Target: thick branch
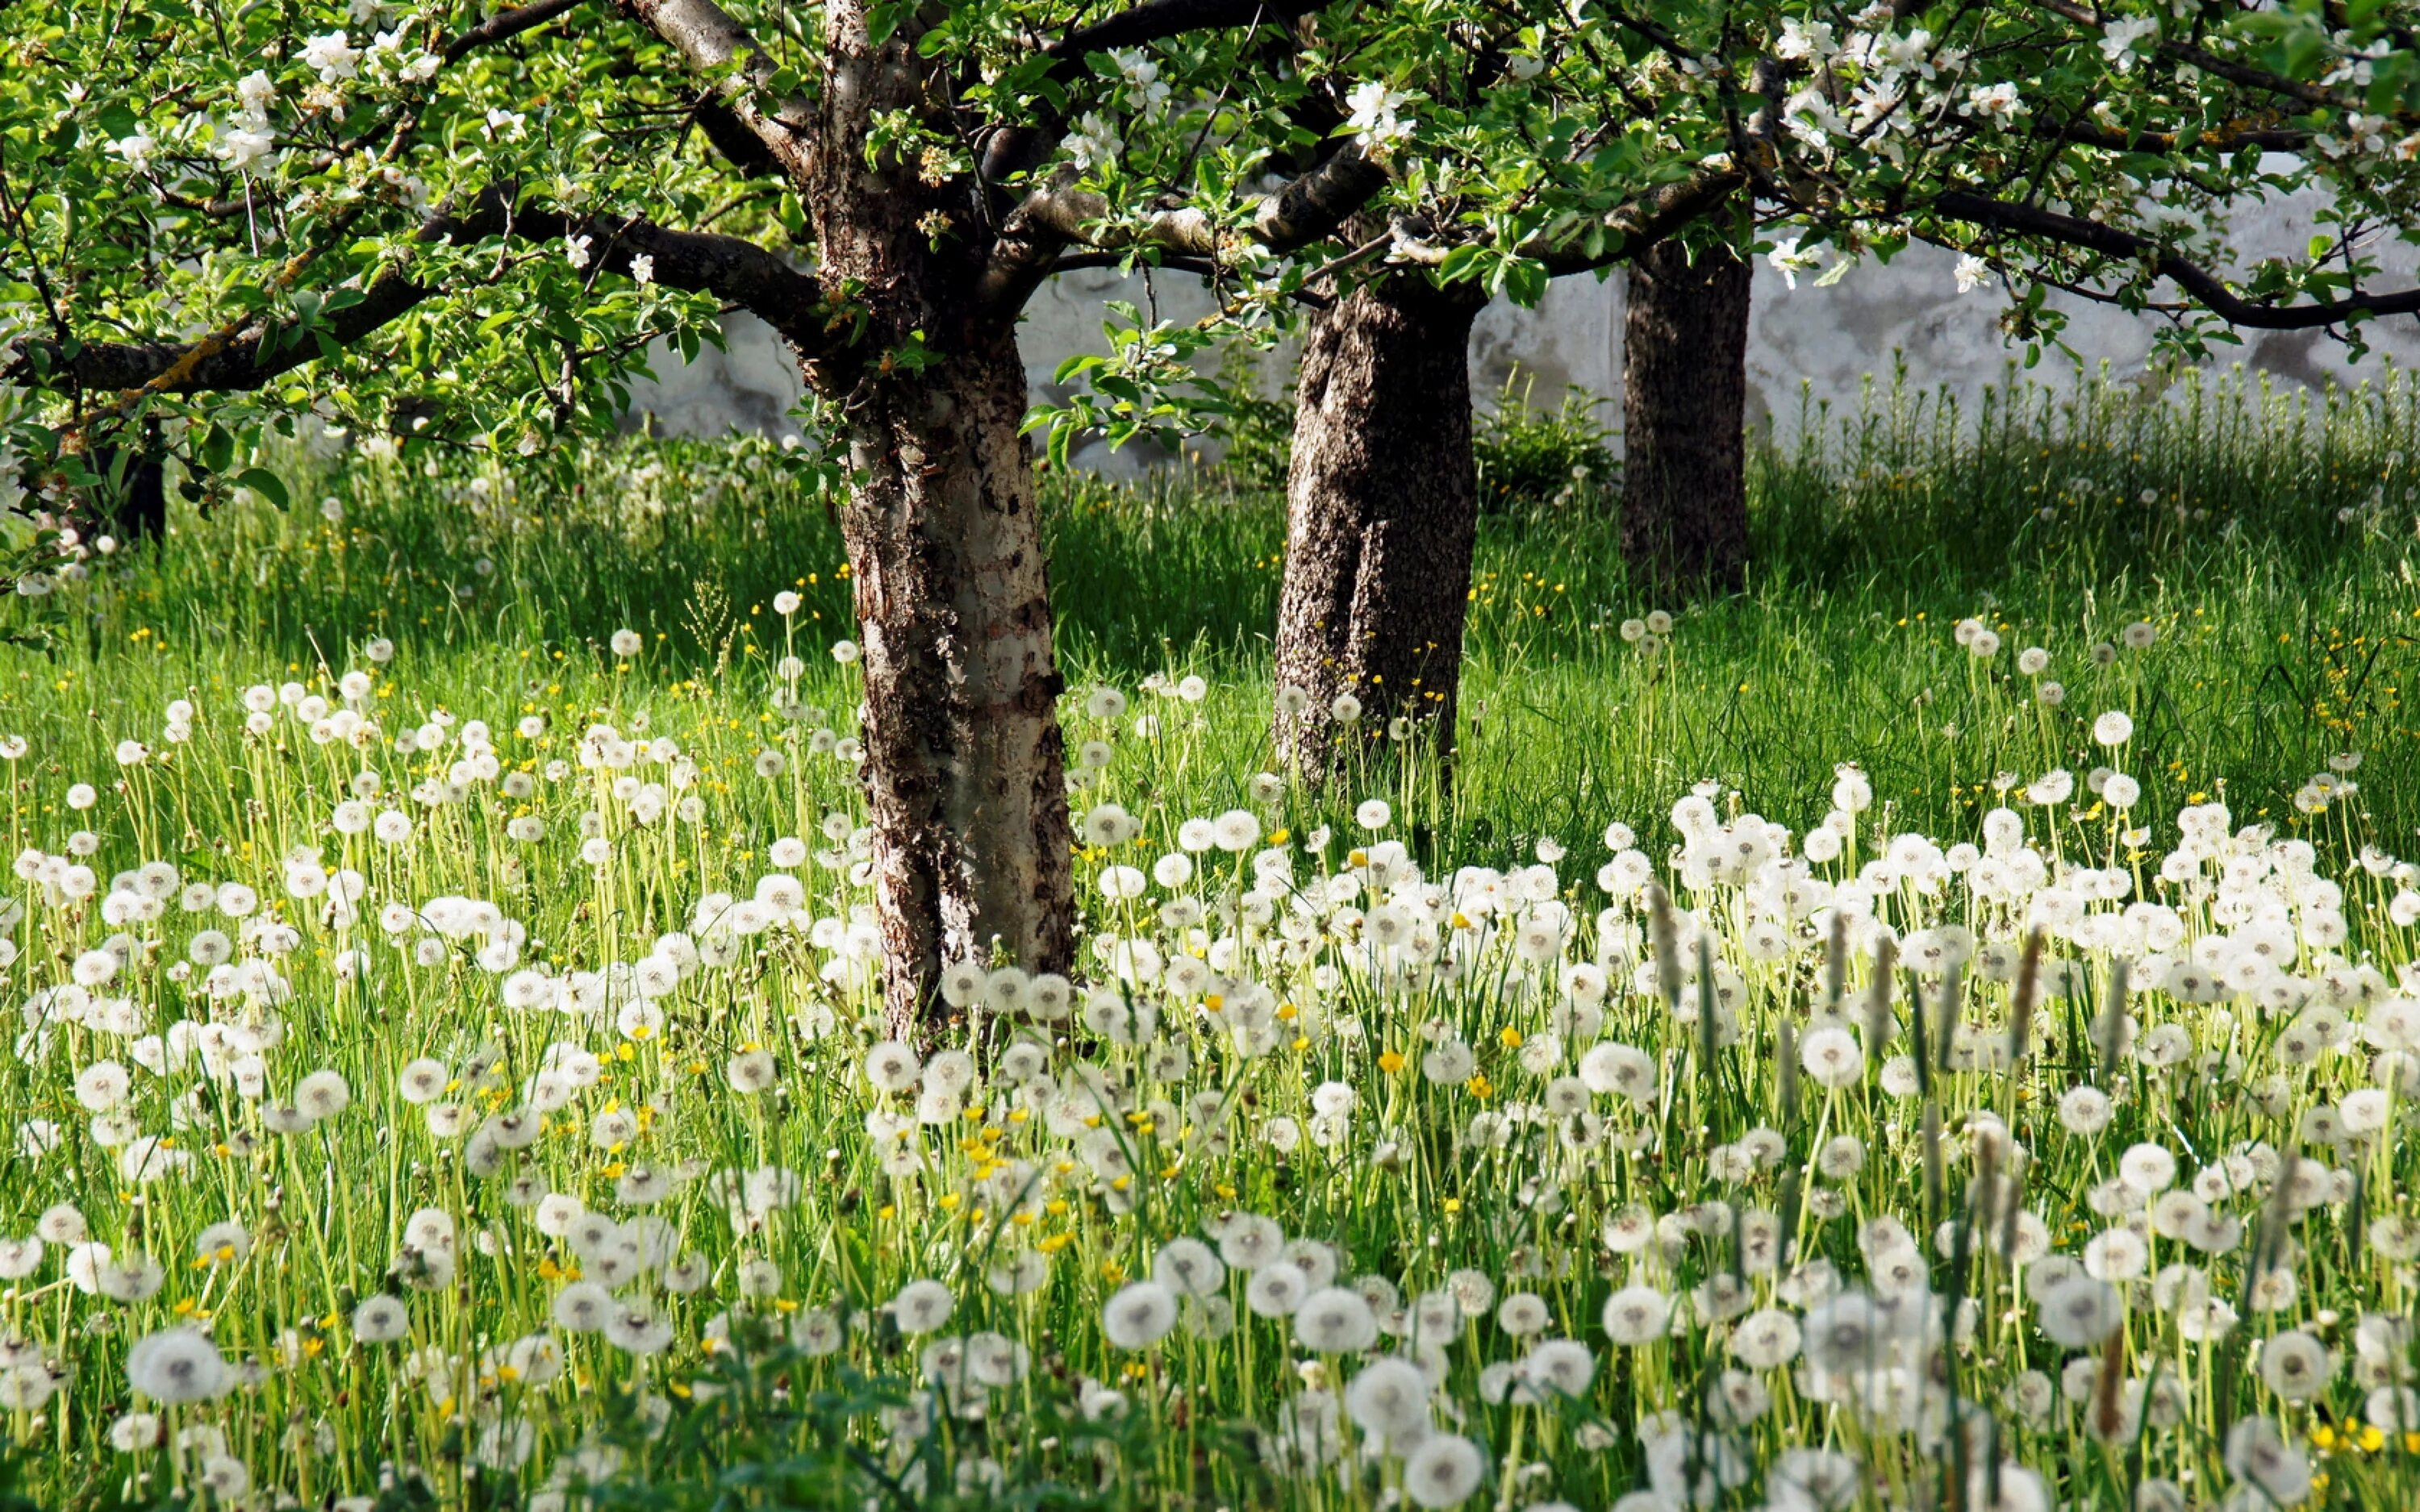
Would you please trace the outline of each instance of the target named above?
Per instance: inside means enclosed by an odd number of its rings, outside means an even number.
[[[441,56],[449,64],[478,48],[499,42],[535,28],[584,4],[586,0],[535,0],[533,4],[497,13],[447,42]]]
[[[1023,201],[1002,239],[1039,233],[1062,243],[1084,243],[1101,249],[1154,248],[1188,256],[1216,257],[1240,239],[1256,242],[1276,254],[1290,253],[1331,234],[1386,187],[1387,172],[1355,144],[1350,144],[1258,202],[1249,226],[1235,230],[1224,228],[1199,208],[1183,208],[1156,211],[1131,222],[1115,222],[1105,195],[1063,182],[1035,191]]]
[[[1284,185],[1261,206],[1254,218],[1254,237],[1272,253],[1287,254],[1334,234],[1388,185],[1388,173],[1356,144],[1350,144]]]
[[[1745,184],[1745,176],[1730,168],[1699,170],[1687,178],[1662,185],[1617,208],[1605,217],[1605,224],[1619,235],[1619,243],[1599,254],[1589,254],[1574,248],[1550,249],[1534,254],[1552,275],[1560,276],[1592,270],[1629,259],[1718,208]]]
[[[814,179],[814,106],[802,94],[790,94],[769,116],[757,104],[756,93],[768,87],[779,69],[774,60],[743,27],[711,0],[620,0],[626,9],[680,53],[693,71],[711,76],[733,122],[757,139],[793,182],[803,186]]]
[[[743,123],[730,106],[710,96],[692,106],[691,116],[710,147],[742,177],[780,177],[783,171],[782,163],[759,137]]]
[[[2297,128],[2257,128],[2224,129],[2205,134],[2186,145],[2180,133],[2153,131],[2114,132],[2076,122],[2044,123],[2035,129],[2035,134],[2071,145],[2116,152],[2169,155],[2183,147],[2228,151],[2246,149],[2295,153],[2307,150],[2314,132]]]
[[[817,280],[753,241],[737,236],[666,228],[637,217],[608,216],[574,218],[554,211],[523,209],[514,217],[509,231],[518,238],[539,239],[588,237],[591,255],[607,271],[628,275],[634,257],[650,257],[652,279],[667,287],[710,294],[757,314],[807,354],[824,346],[815,319],[823,298]]]
[[[252,391],[321,355],[316,339],[286,340],[293,329],[258,322],[221,343],[148,342],[85,344],[70,358],[58,344],[28,343],[7,376],[11,379],[54,388],[74,385],[103,391],[135,391],[175,375],[160,392]],[[390,266],[374,275],[355,302],[327,314],[310,329],[341,347],[353,344],[413,308],[434,291]],[[501,194],[484,194],[463,214],[442,209],[424,222],[412,239],[425,244],[480,239],[503,232],[505,208]]]
[[[2320,329],[2358,318],[2420,313],[2420,289],[2286,305],[2266,303],[2235,294],[2218,275],[2137,234],[2036,206],[1994,200],[1978,194],[1952,191],[1934,200],[1933,210],[1946,217],[2138,263],[2174,283],[2193,300],[2232,326],[2268,330]]]
[[[261,321],[197,357],[195,343],[100,343],[82,345],[70,359],[57,342],[29,342],[1,378],[56,389],[72,383],[93,390],[132,392],[174,372],[176,378],[156,392],[180,393],[254,390],[322,356],[323,341],[342,348],[358,343],[441,291],[392,264],[372,276],[357,300],[302,328]],[[637,218],[599,217],[576,220],[549,210],[514,210],[502,192],[489,189],[463,213],[439,212],[424,223],[412,239],[417,244],[471,243],[500,236],[544,239],[588,236],[592,254],[606,270],[627,273],[635,255],[651,256],[655,279],[667,286],[709,293],[757,312],[806,352],[823,344],[814,314],[820,292],[814,280],[756,244],[733,237],[666,229]]]
[[[1281,255],[1330,236],[1386,187],[1388,175],[1356,144],[1350,143],[1258,203],[1249,223],[1241,228],[1223,225],[1197,208],[1159,209],[1134,221],[1114,221],[1106,196],[1062,180],[1029,193],[1004,225],[980,292],[985,302],[994,309],[1017,310],[1067,246],[1080,245],[1107,253],[1152,249],[1167,255],[1220,265],[1247,242]]]

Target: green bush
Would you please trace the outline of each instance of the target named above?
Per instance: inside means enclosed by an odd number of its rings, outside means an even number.
[[[1533,403],[1535,376],[1515,371],[1505,382],[1493,407],[1481,407],[1475,415],[1473,442],[1481,513],[1502,516],[1528,509],[1598,505],[1609,501],[1618,489],[1621,464],[1606,444],[1610,434],[1597,417],[1606,400],[1579,389],[1568,389],[1559,404],[1549,410]]]

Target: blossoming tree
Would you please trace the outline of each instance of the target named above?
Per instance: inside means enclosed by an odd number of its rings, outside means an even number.
[[[618,411],[627,377],[656,336],[692,352],[729,308],[760,315],[793,348],[820,412],[819,464],[839,489],[864,646],[864,737],[892,1012],[904,1025],[937,1009],[942,963],[1000,953],[1039,971],[1071,964],[1070,842],[1047,584],[1025,438],[1026,385],[1014,329],[1023,302],[1053,272],[1133,249],[1249,281],[1287,250],[1324,238],[1373,194],[1385,173],[1351,138],[1308,138],[1265,99],[1309,49],[1381,45],[1400,16],[1298,34],[1297,8],[1256,0],[1161,0],[1060,7],[839,0],[813,10],[697,0],[542,0],[484,15],[472,6],[238,8],[166,0],[122,14],[61,4],[13,7],[0,86],[0,378],[37,397],[13,410],[16,466],[54,501],[124,462],[157,424],[197,490],[276,484],[250,462],[260,437],[309,410],[371,434],[534,452]],[[1160,177],[1154,199],[1106,199],[1096,172],[1110,161]]]
[[[1372,156],[1399,165],[1372,208],[1339,231],[1321,276],[1330,292],[1308,321],[1289,481],[1289,538],[1277,646],[1277,745],[1294,769],[1316,776],[1347,725],[1368,736],[1407,726],[1423,738],[1452,731],[1477,517],[1466,350],[1475,315],[1496,294],[1533,303],[1550,280],[1653,255],[1677,286],[1702,257],[1667,239],[1686,229],[1739,235],[1739,174],[1720,153],[1724,122],[1676,94],[1673,112],[1608,108],[1624,88],[1607,55],[1606,18],[1590,11],[1544,8],[1500,14],[1498,28],[1408,63],[1411,70],[1351,91],[1342,126]],[[1701,578],[1702,563],[1675,562],[1668,517],[1663,530],[1624,531],[1633,560]],[[1704,370],[1701,352],[1677,352],[1676,377]],[[1678,399],[1663,382],[1648,382],[1641,395]],[[1680,289],[1659,308],[1677,315]]]
[[[2228,7],[2091,8],[2038,0],[1870,28],[1793,19],[1779,33],[1785,131],[1753,167],[1758,185],[1804,218],[1810,234],[1776,250],[1776,263],[1793,273],[1814,268],[1819,243],[1853,256],[1921,239],[1962,251],[1961,288],[2000,278],[2016,300],[2009,330],[2026,339],[2055,337],[2060,321],[2046,301],[2055,290],[2163,316],[2164,340],[2195,355],[2236,328],[2332,331],[2358,347],[2362,322],[2420,310],[2420,292],[2380,286],[2384,240],[2405,239],[2420,147],[2420,60],[2405,42],[2404,20],[2383,8],[2329,19],[2295,8],[2246,13]],[[2319,232],[2301,252],[2244,267],[2238,234],[2291,193],[2319,193]]]
[[[49,497],[124,482],[155,444],[175,450],[192,490],[277,487],[254,455],[261,436],[309,411],[386,440],[537,450],[613,416],[649,340],[693,351],[731,308],[758,314],[793,347],[819,411],[813,462],[840,492],[866,655],[864,732],[892,1008],[903,1024],[933,1010],[944,962],[1002,953],[1042,971],[1068,965],[1074,919],[1055,664],[1015,321],[1035,287],[1068,267],[1143,261],[1209,278],[1238,320],[1296,297],[1318,301],[1295,493],[1323,534],[1296,551],[1310,595],[1289,605],[1289,677],[1385,648],[1359,684],[1450,710],[1471,529],[1467,470],[1421,460],[1467,449],[1467,390],[1458,353],[1480,291],[1532,299],[1554,273],[1601,266],[1690,224],[1699,244],[1753,242],[1756,213],[1805,224],[1791,267],[1825,240],[1854,255],[1923,238],[1963,247],[2011,279],[2024,332],[2052,332],[2041,292],[2065,286],[2151,309],[2161,279],[2234,322],[2323,326],[2420,303],[2374,292],[2373,227],[2408,204],[2412,69],[2384,11],[2330,29],[2293,13],[2127,19],[2058,2],[1847,13],[1794,1],[1748,11],[1433,3],[1316,8],[1254,0],[1155,0],[1065,7],[838,0],[812,11],[702,0],[543,0],[489,13],[463,5],[240,9],[167,0],[123,12],[20,0],[0,76],[0,296],[12,467]],[[2308,180],[2339,192],[2338,236],[2238,285],[2197,258],[2228,203]],[[1088,369],[1118,431],[1156,422],[1148,390],[1171,344],[1148,332]],[[1633,547],[1670,552],[1680,535],[1648,530]]]
[[[2009,0],[1998,5],[1923,9],[1787,6],[1668,14],[1606,5],[1506,33],[1519,89],[1477,66],[1354,95],[1351,125],[1372,153],[1412,163],[1331,246],[1348,290],[1311,319],[1297,420],[1280,671],[1279,744],[1313,767],[1333,738],[1333,697],[1348,691],[1372,733],[1392,718],[1431,715],[1449,739],[1474,524],[1465,346],[1481,290],[1532,301],[1550,276],[1629,264],[1621,545],[1629,560],[1664,583],[1736,587],[1748,563],[1743,445],[1749,250],[1762,248],[1789,279],[1820,270],[1819,285],[1917,239],[1959,250],[1962,291],[1997,279],[2011,300],[2003,326],[2021,342],[2055,341],[2058,290],[2163,317],[2162,339],[2196,357],[2238,329],[2327,330],[2359,346],[2362,321],[2420,309],[2420,290],[2380,287],[2380,240],[2409,222],[2419,141],[2412,55],[2377,17],[2331,31],[2288,14],[2143,13]],[[2300,256],[2239,268],[2232,229],[2302,190],[2324,192],[2323,231]],[[1359,238],[1382,222],[1391,239],[1382,262]]]

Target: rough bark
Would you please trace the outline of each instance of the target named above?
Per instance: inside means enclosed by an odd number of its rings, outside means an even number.
[[[807,363],[808,377],[844,413],[857,486],[842,516],[863,641],[865,766],[885,955],[885,1008],[893,1034],[929,1041],[943,1023],[938,980],[944,964],[1002,953],[1028,971],[1066,971],[1073,956],[1072,851],[1047,573],[1028,447],[1018,429],[1029,399],[1012,323],[980,301],[981,251],[928,234],[919,220],[949,207],[909,168],[845,150],[819,155],[815,203],[822,279],[852,287],[868,322],[852,356]],[[911,38],[869,46],[861,8],[841,3],[827,12],[833,74],[825,95],[827,141],[861,142],[875,113],[917,106]]]
[[[1027,970],[1065,971],[1072,958],[1071,842],[1047,582],[1032,472],[1018,426],[1027,404],[1025,374],[1012,337],[1001,332],[981,346],[953,353],[917,382],[877,387],[852,424],[852,464],[864,479],[842,515],[863,640],[865,764],[886,959],[886,1008],[894,1034],[928,1038],[938,1026],[937,973],[947,962],[989,961],[996,948]]]
[[[1397,274],[1365,285],[1313,319],[1302,359],[1289,482],[1289,528],[1276,656],[1279,701],[1275,735],[1281,759],[1311,781],[1324,777],[1343,741],[1383,738],[1391,719],[1409,717],[1419,737],[1450,753],[1477,514],[1467,360],[1468,333],[1484,298],[1466,285],[1439,290],[1416,274]],[[1363,705],[1357,726],[1346,731],[1331,716],[1334,700],[1346,692]]]
[[[662,285],[711,293],[765,318],[791,343],[817,396],[831,403],[858,479],[843,519],[865,641],[865,739],[891,1028],[921,1040],[937,1034],[942,964],[1001,951],[1031,970],[1066,970],[1073,952],[1071,849],[1047,581],[1030,460],[1019,432],[1027,393],[1013,329],[1025,298],[1060,260],[1099,255],[1090,226],[1047,213],[1055,201],[1021,170],[1047,161],[1058,124],[1047,104],[978,131],[971,79],[924,47],[944,8],[833,0],[813,8],[822,45],[806,57],[792,26],[768,50],[715,0],[613,0],[669,47],[706,91],[691,102],[702,131],[744,176],[779,172],[813,221],[814,270],[755,242],[616,215],[574,219],[497,183],[430,218],[418,240],[587,238],[596,270],[628,275],[643,255]],[[335,347],[359,342],[438,295],[404,260],[364,269],[354,303],[320,314],[305,342],[273,316],[241,316],[189,342],[18,342],[0,376],[72,398],[82,431],[107,430],[158,395],[255,389]],[[1216,28],[1265,27],[1311,9],[1287,0],[1144,0],[1052,42],[1048,74],[1073,78],[1097,51]],[[1262,204],[1253,224],[1262,243],[1281,252],[1329,235],[1386,184],[1386,174],[1356,145],[1343,142]],[[444,62],[559,22],[582,0],[534,0],[489,17],[442,49]],[[939,140],[988,140],[985,173],[952,167],[945,152],[905,161],[876,144],[890,122],[906,118]],[[299,286],[380,202],[363,198],[270,280],[271,293]],[[1154,214],[1146,243],[1180,258],[1192,244],[1227,252],[1198,216]],[[417,111],[398,107],[388,158],[411,144]],[[200,213],[232,218],[241,206],[220,198]]]
[[[1660,586],[1677,590],[1735,590],[1743,581],[1749,550],[1745,482],[1745,351],[1750,297],[1750,267],[1726,247],[1689,250],[1668,239],[1644,250],[1629,268],[1624,357],[1624,453],[1621,527],[1623,556]]]

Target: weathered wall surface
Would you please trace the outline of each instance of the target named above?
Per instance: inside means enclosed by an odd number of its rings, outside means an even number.
[[[1766,265],[1757,270],[1749,357],[1750,420],[1790,435],[1808,400],[1853,408],[1869,375],[1885,375],[1901,356],[1918,385],[1946,385],[1965,398],[2008,378],[2014,354],[1997,331],[2002,300],[1989,287],[1958,294],[1949,254],[1920,246],[1885,265],[1861,265],[1826,288],[1803,276],[1794,291]],[[1620,420],[1621,278],[1560,280],[1536,311],[1497,303],[1480,319],[1470,351],[1475,391],[1491,398],[1518,371],[1534,402],[1552,405],[1572,385],[1605,398],[1607,424]],[[728,352],[708,351],[687,368],[659,352],[659,381],[637,386],[633,409],[665,431],[709,434],[736,426],[780,430],[800,390],[797,374],[765,326],[740,316],[732,322]],[[2325,332],[2247,332],[2232,359],[2282,380],[2314,386],[2378,377],[2388,363],[2420,367],[2420,320],[2405,317],[2370,324],[2371,354],[2355,363]],[[1064,276],[1036,297],[1022,332],[1023,348],[1037,395],[1047,393],[1056,363],[1073,352],[1100,348],[1101,301],[1141,298],[1140,281],[1094,270]],[[2066,341],[2090,364],[2104,363],[2120,378],[2146,375],[2154,332],[2153,320],[2082,301],[2061,300],[2071,317]],[[2288,201],[2244,220],[2242,244],[2249,257],[2304,245],[2314,230],[2313,201]],[[1160,277],[1156,290],[1162,313],[1184,319],[1208,310],[1207,300],[1191,279]],[[2053,352],[2029,376],[2043,382],[2072,381],[2073,366]],[[1110,457],[1096,449],[1087,460],[1117,471],[1146,465],[1149,455]],[[1272,391],[1282,378],[1281,363],[1268,368]]]

